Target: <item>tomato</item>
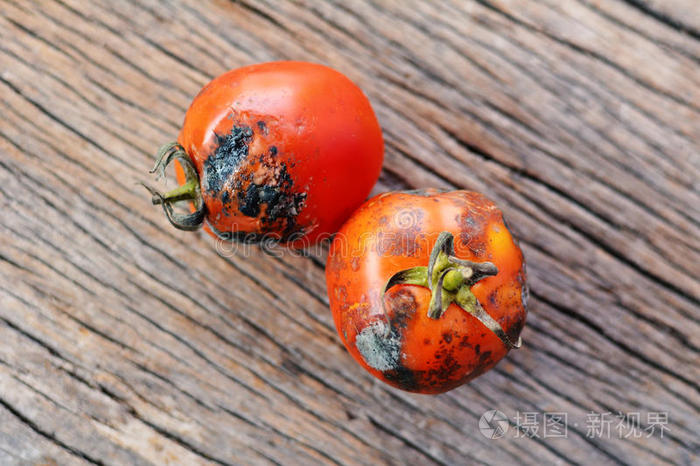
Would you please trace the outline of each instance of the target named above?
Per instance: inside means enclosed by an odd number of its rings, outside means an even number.
[[[344,75],[328,67],[313,63],[285,61],[253,65],[230,71],[216,78],[203,88],[189,107],[177,143],[166,145],[160,151],[155,171],[161,170],[175,159],[181,164],[176,168],[180,187],[163,196],[151,189],[154,204],[161,204],[174,227],[192,231],[205,223],[213,233],[222,238],[253,242],[268,238],[302,247],[336,231],[342,223],[367,197],[380,173],[383,156],[382,133],[369,101],[360,89]],[[184,199],[193,200],[192,212],[186,215],[175,212],[171,204]]]
[[[457,387],[490,369],[511,349],[521,346],[519,337],[526,318],[527,289],[523,255],[505,225],[501,211],[482,194],[465,191],[442,192],[429,190],[421,192],[396,192],[381,194],[364,203],[343,226],[332,241],[326,268],[327,288],[336,328],[349,353],[370,373],[394,387],[418,393],[441,393]]]

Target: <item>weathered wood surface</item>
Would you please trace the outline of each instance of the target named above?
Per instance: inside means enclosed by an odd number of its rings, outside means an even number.
[[[0,464],[200,464],[408,463],[413,464],[689,464],[697,460],[699,419],[700,275],[700,11],[696,0],[380,1],[153,1],[1,0],[0,5],[0,459]],[[229,68],[274,59],[301,59],[326,63],[346,73],[368,93],[384,129],[387,147],[384,172],[376,191],[422,187],[465,188],[482,191],[502,205],[527,257],[532,296],[524,347],[473,383],[436,398],[402,393],[376,382],[351,360],[335,336],[323,279],[324,251],[274,257],[253,248],[231,251],[204,234],[173,231],[136,181],[146,181],[155,148],[176,135],[188,103],[204,83]],[[567,412],[569,438],[516,438],[486,439],[476,427],[481,414],[493,407],[513,420],[517,412]],[[665,436],[618,438],[613,423],[611,435],[587,436],[587,413],[641,413],[643,429],[649,412],[668,413]]]

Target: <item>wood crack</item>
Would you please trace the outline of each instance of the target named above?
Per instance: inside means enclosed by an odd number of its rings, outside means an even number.
[[[17,409],[0,396],[0,406],[2,406],[14,416],[23,424],[34,432],[72,455],[81,459],[91,464],[98,465],[105,465],[101,460],[91,457],[88,453],[84,452],[65,443],[59,439],[52,433],[46,431],[33,421],[22,414],[20,410]]]
[[[700,32],[689,25],[685,24],[681,21],[668,15],[658,11],[649,6],[647,2],[643,0],[621,0],[622,2],[627,4],[667,26],[685,33],[697,40],[700,41]]]
[[[635,75],[625,68],[606,57],[598,53],[556,36],[548,32],[542,28],[535,28],[529,23],[519,19],[495,6],[487,0],[475,0],[480,4],[489,9],[505,17],[511,21],[533,32],[545,35],[549,39],[585,56],[589,56],[617,71],[642,87],[660,96],[666,97],[672,101],[696,112],[700,112],[700,107],[677,96],[654,86],[643,79]]]

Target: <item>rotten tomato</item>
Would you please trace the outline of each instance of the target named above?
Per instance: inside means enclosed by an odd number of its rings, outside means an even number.
[[[230,71],[216,78],[203,88],[189,107],[178,140],[161,148],[154,171],[162,172],[174,160],[180,186],[169,193],[162,194],[150,188],[153,203],[162,205],[169,220],[176,228],[193,231],[205,223],[208,231],[222,238],[250,242],[258,242],[267,239],[302,247],[336,231],[342,223],[366,198],[378,178],[383,158],[383,139],[376,117],[367,98],[356,85],[341,73],[322,65],[302,62],[283,61],[253,65]],[[175,212],[172,204],[183,199],[193,201],[190,214]]]
[[[505,224],[501,212],[494,203],[481,194],[467,191],[440,192],[432,190],[420,192],[396,192],[379,195],[364,203],[343,226],[333,240],[326,268],[327,289],[337,331],[350,354],[370,373],[394,387],[418,393],[441,393],[457,387],[490,369],[512,349],[520,346],[520,334],[526,318],[527,289],[523,256]]]

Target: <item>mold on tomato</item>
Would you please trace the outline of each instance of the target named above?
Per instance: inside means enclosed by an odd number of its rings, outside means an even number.
[[[258,242],[264,238],[265,233],[276,232],[280,234],[279,240],[285,241],[302,231],[296,219],[304,207],[307,193],[297,191],[294,180],[289,172],[287,163],[277,158],[278,150],[276,146],[266,147],[264,141],[254,146],[263,148],[262,153],[258,154],[251,153],[254,142],[268,131],[267,125],[260,119],[255,132],[251,127],[236,123],[227,135],[216,135],[214,146],[209,157],[204,161],[202,183],[205,187],[205,204],[208,197],[217,198],[221,200],[223,214],[229,216],[239,213],[243,216],[260,220],[251,230],[242,229],[230,232],[226,239],[240,240],[245,235],[243,242]]]
[[[234,126],[228,134],[222,135],[215,134],[216,142],[214,152],[203,162],[202,180],[202,184],[206,192],[213,196],[218,195],[236,171],[241,163],[248,156],[249,144],[253,136],[253,132],[251,128],[247,126]]]
[[[401,348],[401,342],[395,331],[387,329],[387,324],[381,321],[377,321],[366,327],[355,337],[355,345],[367,364],[374,369],[381,371],[395,370],[400,366]]]

